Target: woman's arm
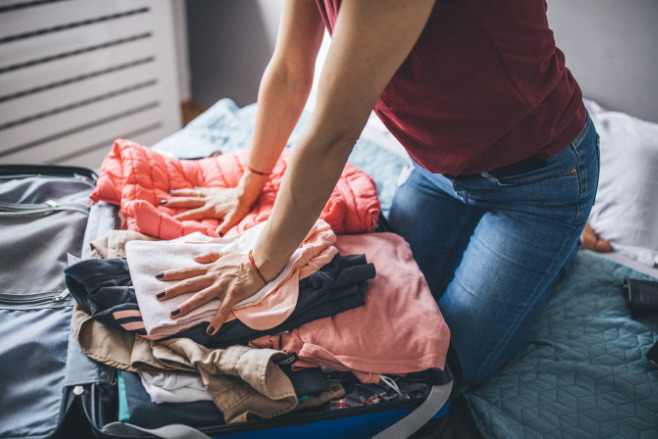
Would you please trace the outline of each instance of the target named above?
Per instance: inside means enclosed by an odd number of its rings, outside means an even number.
[[[178,197],[168,201],[167,205],[171,207],[182,207],[192,209],[175,216],[180,220],[208,218],[223,218],[217,231],[221,236],[241,220],[251,209],[256,202],[268,178],[266,174],[273,169],[297,122],[305,105],[312,86],[316,59],[325,30],[314,0],[285,2],[282,12],[275,50],[262,77],[259,89],[257,110],[248,163],[251,170],[246,171],[236,188],[204,188],[176,191],[171,194]]]
[[[323,209],[343,169],[349,155],[381,93],[408,54],[423,30],[435,0],[343,0],[322,74],[316,109],[296,144],[269,220],[253,253],[253,261],[265,279],[271,279],[277,275],[303,240]],[[163,280],[187,279],[167,291],[167,297],[191,291],[200,291],[182,305],[176,315],[182,315],[214,298],[220,298],[221,304],[209,327],[215,330],[222,324],[233,307],[237,302],[253,294],[263,284],[246,255],[214,255],[202,260],[215,277],[200,273],[200,268],[165,273]],[[299,43],[296,28],[300,23],[283,19],[281,35],[290,35],[290,41]],[[264,150],[265,158],[254,158],[253,166],[261,165],[265,168],[272,165],[271,151]],[[308,7],[308,0],[289,0],[286,5],[287,11]],[[272,100],[260,115],[264,123],[272,111],[277,111],[276,100]],[[315,10],[313,23],[319,23],[319,14]]]
[[[289,1],[284,3],[276,45],[273,55],[264,73],[259,90],[257,112],[249,160],[249,164],[253,169],[263,172],[270,172],[278,159],[302,113],[312,86],[316,58],[322,41],[324,26],[319,16],[315,2],[311,0]]]

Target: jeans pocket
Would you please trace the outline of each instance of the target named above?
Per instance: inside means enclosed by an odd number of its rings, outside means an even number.
[[[565,178],[577,178],[577,171],[578,161],[570,147],[567,147],[555,156],[545,161],[544,166],[537,166],[536,168],[524,169],[516,173],[499,173],[495,171],[485,172],[481,175],[498,187],[527,186],[538,184],[544,184],[550,181]]]

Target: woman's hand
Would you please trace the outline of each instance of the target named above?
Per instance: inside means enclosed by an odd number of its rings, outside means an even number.
[[[587,223],[581,235],[581,240],[582,242],[581,249],[585,249],[600,252],[608,252],[612,251],[611,245],[606,241],[600,238],[589,225],[589,223]]]
[[[163,301],[187,293],[195,294],[177,308],[170,311],[171,317],[175,319],[184,315],[216,298],[220,300],[220,305],[215,315],[209,324],[206,332],[210,335],[214,335],[224,322],[236,303],[256,293],[265,283],[250,264],[249,258],[247,254],[210,252],[196,257],[195,260],[202,265],[194,267],[165,271],[157,276],[160,280],[167,281],[181,280],[159,293],[157,299]]]
[[[170,191],[170,194],[175,197],[167,200],[165,204],[169,207],[176,208],[186,208],[190,210],[173,216],[179,220],[193,220],[209,218],[218,219],[222,222],[217,229],[218,234],[221,236],[245,217],[254,204],[246,201],[239,193],[237,188],[196,188],[194,189],[183,189]]]
[[[268,177],[246,171],[236,188],[201,188],[173,190],[169,192],[174,198],[161,201],[164,205],[174,208],[186,208],[191,210],[173,216],[179,220],[192,220],[208,218],[221,220],[221,222],[216,231],[221,236],[243,219],[253,207],[257,200]]]

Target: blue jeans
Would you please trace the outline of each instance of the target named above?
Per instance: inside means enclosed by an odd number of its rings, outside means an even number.
[[[462,367],[464,388],[482,383],[503,365],[520,346],[553,288],[562,270],[566,268],[579,247],[579,239],[593,204],[598,183],[599,167],[598,136],[589,116],[584,130],[574,141],[548,160],[543,167],[519,172],[487,172],[456,177],[434,174],[413,163],[406,171],[393,199],[389,221],[393,229],[407,240],[451,331],[451,337]]]

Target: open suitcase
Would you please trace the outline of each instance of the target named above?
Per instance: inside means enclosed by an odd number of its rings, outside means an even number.
[[[445,371],[425,375],[431,390],[427,397],[348,408],[331,412],[318,410],[295,412],[270,419],[261,419],[235,424],[198,425],[172,424],[148,428],[124,422],[118,410],[122,386],[129,385],[128,376],[113,368],[91,360],[81,350],[70,326],[74,301],[65,288],[63,268],[87,255],[90,242],[115,228],[116,210],[105,202],[90,206],[88,197],[94,187],[96,175],[88,169],[55,166],[3,165],[0,169],[0,256],[2,263],[0,278],[0,359],[2,378],[0,386],[0,438],[83,438],[91,435],[101,438],[197,438],[220,437],[224,438],[297,437],[330,438],[406,438],[432,418],[444,416],[458,372],[452,350]]]
[[[0,381],[0,437],[22,437],[44,438],[54,436],[62,423],[67,404],[64,400],[70,360],[67,356],[69,343],[69,330],[73,301],[65,294],[63,270],[70,262],[69,258],[80,257],[89,217],[89,196],[95,185],[96,175],[90,170],[71,167],[3,165],[0,169],[0,257],[2,269],[0,273],[0,332],[2,339],[0,350],[0,365],[2,377]]]

